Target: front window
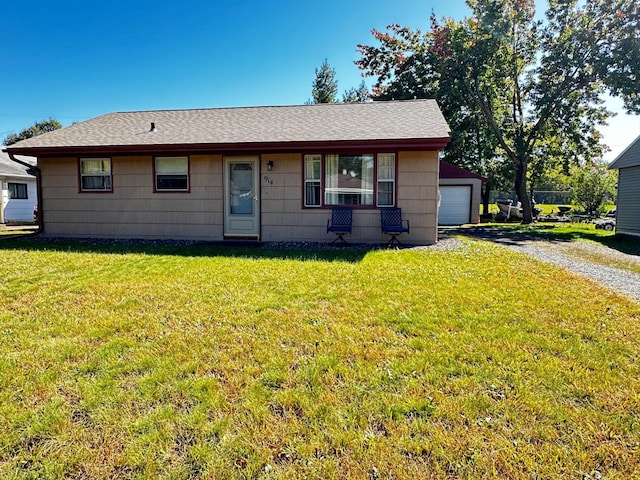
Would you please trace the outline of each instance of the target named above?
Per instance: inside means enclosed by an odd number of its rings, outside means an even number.
[[[9,199],[28,199],[27,184],[21,183],[12,183],[8,183]]]
[[[321,206],[321,161],[322,157],[319,155],[305,155],[305,164],[304,168],[305,172],[305,206]]]
[[[187,191],[189,188],[189,170],[188,157],[155,157],[155,183],[157,191]]]
[[[393,206],[395,199],[395,154],[378,154],[377,177],[377,206]]]
[[[317,155],[304,155],[304,206],[360,206],[364,207],[383,206],[393,206],[395,202],[395,154],[391,153],[375,154],[344,155],[337,154]]]
[[[112,187],[111,164],[111,158],[82,158],[80,161],[80,166],[81,188],[82,191],[111,191]]]
[[[374,187],[374,155],[325,155],[325,205],[373,205]]]

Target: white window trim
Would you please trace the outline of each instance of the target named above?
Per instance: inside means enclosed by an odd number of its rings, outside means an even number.
[[[379,170],[379,165],[378,160],[379,156],[384,155],[388,155],[392,156],[393,160],[391,171],[393,175],[393,178],[382,178],[378,176],[376,182],[376,206],[381,207],[391,207],[395,206],[396,196],[396,182],[395,178],[396,172],[396,155],[393,153],[382,153],[376,155],[376,167],[377,173]],[[391,204],[381,204],[379,195],[380,189],[380,183],[390,183],[392,187],[391,191],[392,199]]]
[[[323,156],[314,154],[312,155],[304,155],[304,190],[303,194],[304,200],[304,206],[310,208],[318,208],[322,207],[323,203],[322,173],[323,169],[322,167],[323,163]],[[315,179],[311,179],[307,178],[307,158],[313,159],[315,157],[319,158],[320,166],[320,174],[319,178]],[[307,186],[311,184],[319,186],[318,204],[309,204],[307,200]]]

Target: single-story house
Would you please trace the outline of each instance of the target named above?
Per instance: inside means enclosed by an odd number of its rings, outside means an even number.
[[[618,183],[618,188],[616,212],[616,233],[636,236],[640,236],[640,135],[610,164],[608,168],[619,170]]]
[[[440,203],[438,221],[439,225],[458,225],[470,223],[475,224],[479,222],[481,199],[481,184],[488,182],[487,178],[441,160],[439,177]]]
[[[107,114],[4,147],[10,156],[25,155],[36,157],[41,192],[40,207],[42,233],[46,236],[202,240],[248,239],[266,241],[331,241],[325,227],[333,206],[353,206],[353,228],[350,241],[375,243],[387,240],[381,232],[379,207],[399,207],[411,226],[407,242],[427,245],[437,241],[439,153],[449,141],[449,128],[434,99],[343,104],[123,112]]]
[[[37,195],[36,178],[30,171],[30,167],[13,162],[6,153],[0,151],[0,185],[1,189],[0,206],[0,223],[23,222],[32,222],[34,210],[37,202]],[[35,161],[29,159],[25,159],[25,163],[33,163],[35,166]]]

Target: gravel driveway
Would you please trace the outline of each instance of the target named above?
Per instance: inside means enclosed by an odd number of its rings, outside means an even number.
[[[584,242],[571,242],[543,239],[518,232],[473,227],[475,228],[454,228],[442,230],[446,234],[461,234],[491,241],[522,252],[543,261],[555,264],[567,270],[593,280],[640,303],[640,274],[625,268],[619,268],[614,265],[625,265],[640,269],[640,257],[623,253],[602,245]],[[589,261],[589,258],[598,258],[598,262]]]

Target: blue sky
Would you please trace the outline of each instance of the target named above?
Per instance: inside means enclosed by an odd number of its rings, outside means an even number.
[[[0,138],[29,126],[37,120],[54,117],[64,125],[114,111],[265,105],[303,104],[310,97],[314,71],[326,58],[336,73],[340,92],[357,85],[363,80],[354,62],[359,56],[356,49],[358,43],[374,44],[371,28],[384,29],[390,22],[426,30],[430,14],[461,18],[469,12],[463,0],[341,0],[306,1],[282,0],[263,1],[251,0],[206,1],[202,0],[113,0],[102,2],[67,0],[52,2],[35,0],[28,2],[11,2],[3,7],[3,25],[0,31],[3,58],[0,70]],[[616,154],[640,133],[640,117],[618,117],[604,130],[605,140]]]

